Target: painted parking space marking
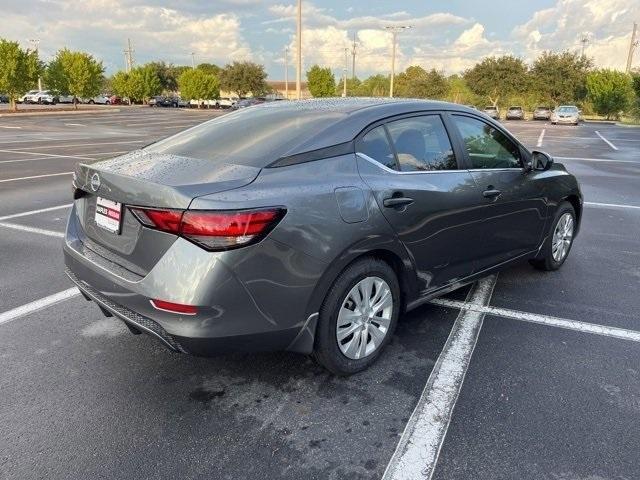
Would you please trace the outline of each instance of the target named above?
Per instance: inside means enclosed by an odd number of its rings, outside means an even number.
[[[20,177],[0,180],[0,183],[4,183],[9,182],[27,180],[40,178],[66,175],[70,175],[74,172],[61,172],[59,173],[45,174],[41,175],[31,176]]]
[[[46,149],[55,148],[82,147],[87,147],[103,145],[115,145],[137,143],[145,143],[147,140],[127,140],[125,141],[104,142],[84,143],[69,144],[53,145],[41,145],[30,147],[23,147],[18,150],[10,149],[4,150],[0,150],[0,152],[14,152],[19,153],[26,150]],[[60,141],[68,141],[65,139],[60,139]],[[72,139],[75,141],[76,139]]]
[[[619,150],[618,147],[617,147],[603,136],[600,132],[596,130],[595,132],[597,136],[601,139],[607,144],[614,150],[616,151]]]
[[[34,215],[67,208],[71,208],[72,204],[64,204],[66,205],[61,205],[23,212],[7,215],[0,217],[0,221],[4,221],[6,220],[28,216]]]
[[[542,130],[538,138],[536,145],[538,147],[542,147],[543,143],[543,140],[545,135],[546,129],[542,129]]]
[[[59,238],[64,238],[64,233],[51,230],[44,229],[17,224],[12,223],[0,222],[0,227],[21,231]]]
[[[465,375],[486,313],[464,308],[458,315],[445,345],[431,373],[419,400],[407,424],[395,451],[383,476],[383,480],[430,479],[433,474],[438,458]],[[467,301],[473,304],[488,305],[496,283],[497,274],[477,281],[467,295]]]
[[[506,318],[545,325],[581,332],[610,337],[637,342],[640,342],[640,331],[631,330],[568,319],[557,317],[490,306],[476,302],[464,302],[442,298],[431,300],[432,304],[445,307],[477,312],[496,316]]]
[[[20,126],[16,126],[0,125],[0,128],[7,129],[22,129],[22,127]]]
[[[584,205],[592,207],[601,208],[627,209],[640,210],[640,206],[623,204],[615,204],[595,202],[584,202]]]
[[[85,124],[75,123],[66,123],[63,125],[68,126],[77,126],[82,127],[86,126]]]
[[[73,155],[64,155],[47,153],[39,152],[33,152],[18,150],[0,150],[0,152],[5,153],[14,153],[27,155],[40,156],[54,157],[61,158],[74,158],[84,160],[91,159],[88,157]]]
[[[74,297],[80,294],[79,290],[75,287],[56,293],[4,312],[0,314],[0,325],[7,323],[11,321],[58,303],[70,298]]]
[[[554,156],[553,155],[554,159],[563,160],[576,161],[599,162],[625,163],[635,164],[640,165],[640,161],[627,160],[609,159],[595,158],[573,157],[558,156]]]

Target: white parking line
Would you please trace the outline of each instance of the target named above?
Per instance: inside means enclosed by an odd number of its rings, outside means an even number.
[[[28,150],[45,149],[56,148],[79,147],[85,147],[103,145],[117,145],[121,144],[142,143],[149,143],[149,140],[131,140],[127,141],[106,142],[88,143],[65,144],[55,145],[43,145],[28,147],[21,148],[21,150]],[[19,152],[16,150],[0,150],[0,151],[5,152],[10,151]],[[61,139],[58,141],[66,141],[66,139]],[[76,139],[72,139],[75,141]]]
[[[588,206],[599,208],[610,208],[631,209],[640,209],[640,206],[621,204],[614,204],[594,202],[584,202],[585,205]]]
[[[0,152],[5,153],[15,153],[27,155],[42,156],[61,158],[72,158],[84,160],[92,160],[88,157],[79,156],[75,155],[66,155],[54,154],[38,152],[33,152],[18,150],[0,150]]]
[[[0,217],[0,221],[8,220],[10,219],[33,215],[46,212],[62,209],[68,208],[72,206],[72,204],[66,204],[64,205],[54,206],[35,210],[22,212],[8,215]]]
[[[10,126],[0,125],[0,128],[7,129],[22,129],[22,127],[20,126]]]
[[[35,233],[48,236],[59,238],[64,238],[64,233],[35,227],[31,227],[23,225],[10,223],[0,222],[0,227],[2,227],[31,233]]]
[[[613,150],[619,150],[617,147],[603,136],[601,135],[599,131],[596,130],[595,132],[597,136],[610,146]]]
[[[545,135],[546,129],[542,129],[542,130],[538,138],[536,145],[538,147],[542,147],[543,143],[543,140]]]
[[[2,160],[1,159],[0,164],[9,163],[29,162],[30,161],[50,160],[52,158],[50,157],[29,157],[31,158],[22,159],[18,159]]]
[[[604,159],[598,158],[569,157],[557,156],[553,155],[554,159],[563,160],[579,161],[596,162],[603,162],[626,163],[630,163],[635,164],[640,166],[640,162],[631,160]]]
[[[68,289],[40,299],[10,310],[0,313],[0,325],[11,321],[65,300],[71,298],[80,294],[79,290],[75,287]]]
[[[32,176],[20,177],[0,180],[0,183],[10,182],[15,181],[26,180],[40,178],[57,176],[66,175],[70,175],[74,172],[62,172],[60,173],[46,174],[42,175]]]
[[[477,302],[464,302],[442,298],[432,300],[431,303],[441,306],[476,312],[533,323],[541,324],[551,326],[587,333],[632,341],[636,342],[640,342],[640,331],[637,331],[585,322],[550,316],[519,311],[503,308],[493,307]]]
[[[85,124],[75,123],[66,123],[63,125],[68,126],[77,126],[82,127],[86,126]]]
[[[433,474],[450,421],[483,321],[484,313],[468,309],[460,311],[444,347],[431,373],[416,407],[407,424],[396,449],[384,473],[383,480],[412,479],[430,479]],[[467,300],[475,304],[488,305],[498,276],[494,275],[476,282],[467,296]]]

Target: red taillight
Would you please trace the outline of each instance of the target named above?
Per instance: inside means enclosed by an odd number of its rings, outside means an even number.
[[[136,207],[130,207],[137,219],[146,226],[182,236],[208,250],[226,250],[236,248],[257,242],[273,229],[286,212],[283,208],[271,208],[255,210],[225,211],[212,211],[190,210],[185,211],[152,209]]]
[[[154,308],[172,313],[187,315],[197,315],[197,306],[178,304],[174,303],[156,299],[152,299],[150,302]]]
[[[184,211],[176,210],[166,210],[131,207],[131,210],[139,221],[146,226],[167,232],[177,234],[179,233],[181,219]]]

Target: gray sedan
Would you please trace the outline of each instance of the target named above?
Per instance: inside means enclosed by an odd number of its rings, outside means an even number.
[[[242,350],[288,350],[312,355],[330,371],[344,376],[365,369],[381,355],[403,313],[425,302],[493,272],[527,260],[543,270],[555,270],[565,262],[579,228],[583,200],[576,178],[544,152],[530,152],[498,123],[469,108],[449,103],[386,99],[337,99],[325,101],[276,102],[222,116],[131,153],[98,163],[78,165],[74,177],[74,201],[63,246],[67,273],[88,300],[96,302],[105,315],[120,318],[134,334],[149,333],[175,352],[203,355]]]

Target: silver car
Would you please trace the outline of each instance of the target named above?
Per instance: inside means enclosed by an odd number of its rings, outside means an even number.
[[[566,106],[560,106],[554,110],[551,116],[550,120],[553,125],[558,124],[567,124],[578,125],[580,121],[580,111],[577,106],[569,105],[570,106],[564,105]]]
[[[581,222],[582,198],[576,179],[544,152],[530,152],[498,123],[467,107],[442,102],[384,99],[338,99],[325,101],[273,102],[221,116],[139,150],[114,159],[77,166],[73,180],[74,200],[63,245],[67,274],[88,300],[96,302],[105,314],[123,320],[133,333],[149,333],[175,352],[205,355],[241,350],[287,350],[311,355],[335,374],[350,374],[371,366],[390,341],[400,314],[436,297],[519,261],[529,260],[538,268],[555,271],[566,259]]]

